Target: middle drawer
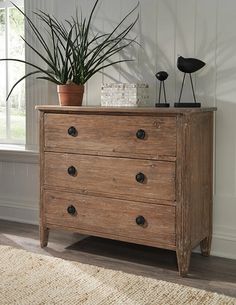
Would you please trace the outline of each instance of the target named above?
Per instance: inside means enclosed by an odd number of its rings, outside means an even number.
[[[70,154],[52,153],[45,153],[44,172],[45,170],[44,181],[44,185],[63,188],[81,193],[98,194],[105,196],[112,196],[112,197],[129,199],[140,201],[151,201],[162,200],[175,201],[175,162],[144,160],[95,156]]]

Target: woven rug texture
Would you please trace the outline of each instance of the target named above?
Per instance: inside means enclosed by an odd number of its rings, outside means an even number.
[[[180,304],[193,305],[236,305],[236,299],[222,295],[167,282],[130,274],[119,271],[110,270],[84,264],[36,254],[6,246],[0,246],[0,305],[54,305],[151,305],[176,305]]]

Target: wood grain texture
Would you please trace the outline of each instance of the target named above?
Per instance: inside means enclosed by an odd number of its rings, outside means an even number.
[[[154,161],[105,157],[92,156],[86,155],[66,154],[45,152],[45,169],[44,182],[45,186],[58,187],[72,191],[87,194],[99,194],[103,196],[114,197],[120,196],[120,198],[141,201],[150,201],[154,202],[159,199],[173,201],[175,200],[175,162]],[[141,172],[145,175],[145,179],[143,183],[136,182],[136,175]],[[76,176],[70,176],[67,171],[70,166],[74,166],[77,172]]]
[[[166,246],[173,249],[175,248],[175,206],[169,206],[140,203],[132,201],[125,201],[108,198],[98,197],[60,192],[46,191],[44,194],[44,199],[46,203],[46,207],[45,214],[47,226],[55,225],[70,229],[90,235],[96,235],[107,234],[111,239],[128,240],[132,240],[139,243],[155,246]],[[142,227],[136,224],[136,218],[142,215],[145,219],[145,223]],[[67,208],[72,205],[75,207],[76,211],[75,215],[71,215],[67,212]]]
[[[70,152],[82,154],[103,154],[110,155],[110,153],[129,156],[129,154],[144,158],[150,158],[157,159],[163,156],[176,156],[176,121],[175,117],[137,117],[106,115],[76,115],[70,114],[66,115],[60,114],[45,114],[45,150],[65,152]],[[137,138],[136,134],[139,129],[146,131],[144,139]],[[76,136],[70,136],[67,131],[72,125],[77,131]]]
[[[213,167],[212,163],[213,157],[213,113],[204,113],[200,115],[185,116],[179,119],[177,126],[178,141],[177,150],[177,202],[176,218],[177,228],[177,251],[177,255],[179,267],[179,271],[182,276],[186,275],[188,271],[191,250],[200,243],[202,254],[206,256],[210,254],[210,250],[212,233],[212,177]]]
[[[88,108],[82,107],[78,109],[73,108],[41,107],[39,109],[44,117],[41,142],[42,165],[43,167],[41,184],[43,197],[41,205],[42,212],[41,231],[41,246],[47,245],[48,229],[59,228],[104,237],[176,250],[179,274],[184,277],[188,273],[192,249],[199,244],[204,257],[210,254],[212,227],[212,194],[213,112],[214,108],[186,109],[132,109],[114,108],[107,109],[99,107]],[[134,226],[134,219],[137,212],[149,219],[151,225],[144,228]],[[69,216],[66,210],[69,204],[73,204],[78,212],[76,217]],[[135,137],[137,129],[145,129],[147,138],[140,140]],[[66,134],[70,126],[76,127],[78,133],[75,138]],[[144,183],[136,182],[136,175],[141,172],[145,175]],[[68,174],[68,169],[72,165],[77,171],[73,177]]]
[[[39,125],[40,125],[39,132],[40,154],[40,210],[40,216],[39,214],[40,220],[39,218],[40,228],[39,232],[40,238],[40,243],[42,248],[47,246],[49,234],[49,230],[46,226],[45,219],[45,211],[44,192],[43,188],[44,182],[43,184],[44,178],[44,167],[45,169],[44,162],[44,114],[40,112],[40,116]]]
[[[186,192],[187,188],[187,184],[189,180],[189,176],[188,165],[186,161],[188,152],[187,146],[188,144],[188,126],[190,118],[189,116],[178,116],[177,123],[177,150],[176,173],[176,196],[177,200],[176,211],[176,252],[179,272],[180,276],[186,276],[188,272],[190,261],[191,252],[190,223],[190,202],[188,197],[189,193]]]
[[[211,112],[200,116],[193,116],[189,127],[190,131],[189,146],[188,145],[189,151],[188,169],[190,172],[190,179],[188,183],[188,189],[191,205],[191,246],[193,247],[198,244],[203,239],[207,237],[211,240],[212,230],[212,206],[213,202],[212,181],[213,164],[212,166],[213,140],[212,128],[213,124],[213,116]]]
[[[187,114],[196,113],[209,112],[216,111],[216,107],[212,107],[190,108],[176,108],[172,107],[168,108],[144,107],[104,107],[96,106],[98,107],[90,106],[82,107],[72,106],[68,106],[46,105],[35,106],[37,110],[48,113],[61,113],[68,114],[66,113],[89,114],[113,114],[117,115],[121,114],[122,115],[149,116],[164,115],[173,116],[179,114]]]

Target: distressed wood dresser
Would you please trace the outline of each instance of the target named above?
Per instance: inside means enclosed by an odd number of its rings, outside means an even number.
[[[181,276],[187,275],[192,249],[200,244],[202,255],[209,255],[212,235],[212,204],[213,116],[214,108],[184,109],[134,108],[71,107],[49,106],[37,106],[40,113],[40,153],[41,189],[40,212],[40,238],[42,247],[47,246],[50,229],[63,229],[86,234],[168,249],[176,251],[179,272]]]

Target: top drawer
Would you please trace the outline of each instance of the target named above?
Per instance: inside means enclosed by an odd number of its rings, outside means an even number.
[[[71,152],[84,154],[109,155],[111,156],[116,155],[157,159],[161,156],[176,156],[176,117],[131,116],[105,115],[91,115],[57,114],[45,113],[45,151]]]

